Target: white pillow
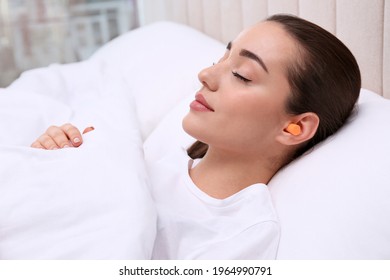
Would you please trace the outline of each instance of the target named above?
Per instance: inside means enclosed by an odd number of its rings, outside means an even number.
[[[186,149],[197,140],[183,131],[182,126],[182,120],[189,110],[189,104],[194,99],[194,95],[190,95],[185,98],[163,118],[155,129],[144,142],[144,151],[146,164],[153,163],[160,160],[170,153],[174,152],[176,153],[181,150]]]
[[[10,88],[0,91],[0,153],[2,159],[0,163],[0,259],[150,259],[153,247],[156,223],[156,212],[148,188],[148,181],[143,160],[142,143],[134,108],[126,86],[109,68],[99,69],[95,63],[76,64],[51,67],[28,72]],[[50,125],[59,125],[65,122],[72,122],[82,129],[91,124],[96,128],[84,136],[85,142],[81,147],[51,151],[30,148],[29,145]]]

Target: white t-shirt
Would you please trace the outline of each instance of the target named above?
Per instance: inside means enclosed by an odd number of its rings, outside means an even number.
[[[151,178],[152,193],[155,200],[158,214],[158,228],[153,255],[153,259],[275,259],[279,241],[280,233],[278,220],[272,204],[271,197],[266,185],[262,184],[254,184],[225,199],[218,199],[211,197],[198,188],[191,180],[189,173],[193,161],[182,150],[182,154],[161,160],[149,167]]]

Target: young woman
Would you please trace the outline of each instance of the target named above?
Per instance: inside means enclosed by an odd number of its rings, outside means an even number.
[[[276,15],[245,30],[227,46],[226,52],[219,62],[201,71],[198,78],[202,85],[191,104],[189,112],[182,122],[184,130],[199,141],[188,149],[189,161],[182,168],[172,167],[172,162],[161,162],[151,169],[152,190],[159,214],[158,230],[154,253],[154,258],[187,259],[205,258],[210,259],[245,259],[275,258],[280,234],[278,222],[266,185],[278,170],[339,129],[345,122],[354,108],[361,86],[360,72],[356,60],[346,46],[334,36],[317,25],[293,16]],[[50,127],[31,147],[48,149],[78,146],[82,143],[82,137],[78,129],[69,124],[60,127]]]

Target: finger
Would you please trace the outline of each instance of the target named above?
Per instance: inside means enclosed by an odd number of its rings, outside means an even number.
[[[69,142],[68,136],[67,136],[66,132],[64,132],[62,128],[56,126],[52,126],[48,128],[45,134],[51,137],[51,140],[55,142],[56,146],[59,148],[63,148],[70,147]]]
[[[86,134],[87,133],[94,130],[94,127],[92,126],[90,127],[85,128],[82,134]]]
[[[56,142],[52,139],[52,137],[47,134],[44,134],[40,136],[35,142],[37,142],[41,145],[43,149],[51,150],[58,149],[59,147]],[[36,145],[38,145],[37,143]]]
[[[67,137],[71,142],[72,146],[77,147],[81,145],[83,140],[80,132],[78,128],[77,128],[71,124],[68,123],[61,126],[61,128],[65,133]]]
[[[40,149],[45,149],[41,144],[40,142],[36,141],[30,145],[32,146],[30,147]]]

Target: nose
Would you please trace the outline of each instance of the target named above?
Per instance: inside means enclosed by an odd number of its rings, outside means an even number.
[[[213,64],[213,66],[208,67],[200,71],[198,75],[198,78],[202,85],[211,91],[216,91],[218,88],[218,77],[217,73],[216,68],[217,65]]]

